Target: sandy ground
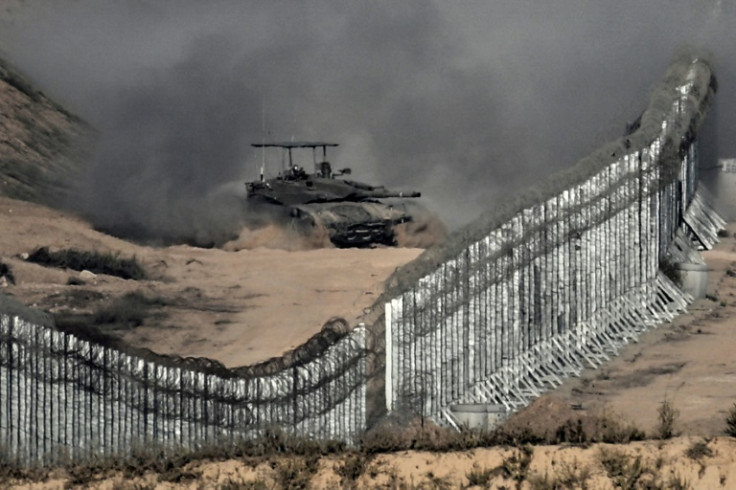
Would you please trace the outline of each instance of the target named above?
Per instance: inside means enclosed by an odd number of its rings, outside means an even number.
[[[550,489],[586,488],[600,490],[619,488],[716,489],[736,487],[736,440],[730,438],[704,439],[683,437],[666,441],[647,441],[621,445],[506,447],[482,448],[461,452],[434,453],[419,451],[406,451],[363,458],[351,453],[320,457],[275,457],[268,460],[233,460],[213,462],[194,462],[168,472],[166,476],[150,473],[128,479],[122,473],[105,474],[74,480],[63,470],[56,470],[47,481],[36,483],[7,480],[8,488],[25,489],[58,489],[74,487],[96,489],[181,489],[238,488],[270,489],[293,488],[338,489],[342,488],[409,489],[489,488]]]
[[[147,318],[143,325],[124,334],[125,340],[136,346],[145,347],[159,353],[213,358],[230,367],[252,364],[278,355],[301,344],[320,330],[325,322],[335,316],[344,318],[353,326],[381,292],[383,281],[399,266],[415,258],[423,250],[407,248],[359,249],[321,249],[290,252],[263,248],[233,252],[184,246],[157,248],[137,245],[94,231],[84,220],[34,204],[0,197],[0,260],[12,268],[17,284],[3,287],[3,292],[26,304],[52,311],[67,309],[82,312],[92,310],[130,291],[140,291],[149,297],[163,298],[170,303]],[[70,248],[117,252],[126,257],[136,257],[152,275],[152,279],[137,281],[102,275],[84,285],[72,286],[67,284],[70,277],[79,277],[79,272],[42,267],[25,261],[19,255],[31,252],[41,245],[57,250]]]

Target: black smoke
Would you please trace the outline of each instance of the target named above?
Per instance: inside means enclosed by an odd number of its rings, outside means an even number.
[[[354,178],[423,192],[427,205],[442,216],[451,229],[469,222],[496,199],[570,165],[606,141],[617,138],[646,105],[650,90],[678,50],[692,46],[712,58],[720,84],[713,140],[721,146],[703,151],[708,157],[736,156],[736,141],[728,136],[734,126],[734,60],[736,55],[736,8],[719,0],[625,0],[610,2],[503,0],[488,2],[375,2],[279,1],[70,0],[55,2],[22,2],[3,12],[0,39],[3,53],[33,77],[41,87],[102,130],[86,180],[81,182],[75,203],[100,227],[143,238],[195,237],[198,242],[220,239],[240,223],[244,180],[256,179],[262,155],[249,146],[264,139],[334,140],[342,144],[333,155],[336,167],[352,166]]]

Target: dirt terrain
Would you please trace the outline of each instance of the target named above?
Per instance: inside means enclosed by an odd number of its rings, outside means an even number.
[[[465,451],[401,451],[393,453],[367,454],[348,452],[325,455],[316,454],[300,456],[278,455],[268,458],[241,457],[224,460],[200,460],[138,474],[130,469],[114,471],[53,470],[43,481],[6,479],[7,488],[44,490],[68,488],[105,489],[299,489],[304,488],[327,489],[427,489],[482,488],[531,490],[544,489],[702,489],[733,488],[736,483],[736,440],[729,438],[708,439],[680,437],[664,441],[644,441],[621,445],[614,444],[481,447]]]
[[[381,292],[383,282],[396,268],[417,256],[422,249],[392,248],[362,250],[329,248],[295,251],[261,248],[232,252],[216,249],[203,249],[183,245],[158,248],[137,245],[97,232],[86,222],[69,214],[26,202],[0,197],[0,260],[11,268],[16,284],[7,283],[1,291],[24,303],[55,313],[67,311],[78,313],[95,311],[130,292],[138,291],[161,306],[147,316],[141,326],[117,332],[130,344],[160,353],[214,358],[229,367],[252,364],[278,355],[301,344],[318,331],[332,317],[342,317],[354,326],[366,306],[370,306]],[[77,271],[45,267],[25,261],[21,256],[43,246],[53,250],[74,249],[118,253],[123,257],[134,257],[150,275],[150,279],[136,281],[103,274],[82,282]],[[261,230],[261,234],[280,233],[273,230]]]

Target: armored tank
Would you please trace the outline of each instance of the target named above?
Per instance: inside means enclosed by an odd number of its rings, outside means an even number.
[[[395,225],[413,220],[411,215],[402,204],[381,201],[387,199],[419,198],[420,192],[399,192],[389,190],[382,186],[375,186],[351,180],[344,177],[351,174],[351,169],[345,168],[335,172],[327,159],[327,148],[339,146],[335,143],[319,142],[279,142],[275,143],[255,143],[251,145],[258,148],[277,148],[282,150],[281,169],[274,178],[265,178],[265,158],[261,168],[259,180],[246,183],[247,199],[252,202],[266,203],[283,208],[283,214],[303,226],[312,227],[323,227],[329,234],[331,242],[338,247],[366,247],[382,244],[391,246],[396,244]],[[313,172],[309,172],[301,165],[294,162],[294,149],[312,149]]]

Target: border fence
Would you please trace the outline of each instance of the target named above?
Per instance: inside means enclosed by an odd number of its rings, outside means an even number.
[[[452,408],[464,404],[498,405],[506,413],[524,406],[535,396],[588,366],[599,366],[629,340],[685,308],[690,298],[662,272],[664,264],[702,261],[695,249],[712,247],[724,222],[710,209],[698,185],[698,153],[697,132],[715,92],[715,80],[706,61],[691,57],[675,60],[639,121],[619,140],[605,146],[543,186],[529,190],[465,228],[395,273],[374,308],[380,316],[373,324],[342,332],[327,329],[291,354],[256,367],[228,370],[213,362],[128,352],[74,336],[9,312],[0,312],[0,452],[25,465],[83,460],[94,455],[121,455],[138,443],[187,448],[252,439],[273,428],[307,438],[355,441],[380,415],[405,410],[457,428],[461,425]]]
[[[490,405],[503,415],[524,406],[545,390],[559,385],[563,376],[580,373],[584,366],[598,366],[645,329],[672,318],[692,300],[660,271],[661,265],[702,260],[694,248],[710,248],[725,223],[708,207],[698,186],[698,156],[697,131],[715,93],[715,81],[707,62],[690,58],[673,63],[647,110],[621,140],[604,147],[555,180],[459,233],[445,248],[428,252],[407,269],[396,274],[385,305],[385,395],[387,411],[407,410],[457,428],[461,424],[453,409],[472,404]]]
[[[223,369],[221,373],[209,372],[193,360],[162,357],[148,359],[90,342],[52,328],[29,323],[19,318],[1,315],[0,322],[0,447],[12,458],[25,464],[83,460],[91,456],[125,454],[135,445],[152,444],[159,446],[195,448],[205,444],[231,443],[254,438],[274,429],[315,439],[338,439],[353,441],[364,429],[365,397],[366,329],[359,327],[336,341],[323,352],[304,363],[296,363],[272,374],[244,377]]]

